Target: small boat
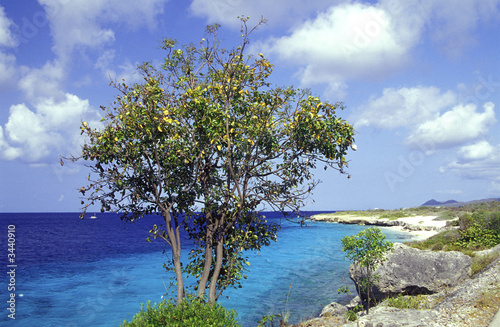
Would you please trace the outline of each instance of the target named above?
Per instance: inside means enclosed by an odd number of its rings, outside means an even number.
[[[90,217],[90,219],[95,219],[98,217],[94,214],[93,213]]]

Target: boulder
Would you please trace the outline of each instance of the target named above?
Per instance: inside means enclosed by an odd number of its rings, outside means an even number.
[[[377,301],[399,294],[407,295],[426,294],[432,294],[440,291],[447,287],[453,287],[459,284],[465,280],[470,276],[472,259],[470,257],[459,252],[452,251],[448,252],[441,251],[437,252],[415,249],[399,243],[395,243],[394,250],[389,253],[386,261],[378,266],[374,273],[380,277],[374,282],[372,298]],[[356,285],[356,289],[359,290],[359,283],[366,273],[366,268],[353,264],[350,267],[350,276]],[[366,296],[365,292],[361,292],[360,297],[366,300]]]
[[[325,317],[323,316],[330,317],[339,316],[343,316],[348,310],[345,306],[335,302],[333,302],[328,305],[324,307],[320,315],[320,317]]]

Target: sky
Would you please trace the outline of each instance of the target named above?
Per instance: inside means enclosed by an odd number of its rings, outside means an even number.
[[[466,201],[500,196],[500,0],[407,0],[358,1],[328,0],[291,1],[287,0],[140,0],[32,0],[14,1],[0,0],[0,212],[77,212],[81,209],[78,188],[85,185],[90,170],[82,163],[60,165],[60,156],[78,155],[84,141],[80,133],[81,121],[97,125],[101,116],[100,105],[110,106],[118,92],[108,85],[111,80],[126,80],[128,84],[141,81],[135,67],[146,61],[158,64],[164,56],[159,44],[164,37],[174,37],[182,44],[197,43],[203,38],[205,25],[215,23],[221,24],[220,36],[228,49],[238,44],[240,32],[239,16],[250,16],[249,26],[264,17],[268,22],[251,35],[249,53],[262,53],[275,66],[271,81],[274,85],[307,88],[324,101],[344,103],[346,109],[337,113],[355,127],[357,151],[348,153],[350,179],[333,170],[318,170],[315,176],[322,181],[306,204],[305,210],[390,209],[417,206],[430,199]]]

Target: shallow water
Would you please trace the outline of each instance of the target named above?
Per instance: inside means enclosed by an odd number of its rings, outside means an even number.
[[[122,223],[115,214],[100,214],[98,219],[80,221],[76,213],[30,214],[0,214],[3,246],[7,243],[6,237],[8,225],[16,225],[16,268],[15,284],[16,302],[15,321],[8,317],[7,302],[10,292],[2,291],[3,314],[0,318],[2,325],[6,322],[16,326],[118,326],[126,319],[130,320],[139,310],[141,303],[158,302],[167,292],[171,276],[161,268],[167,254],[163,254],[164,246],[162,242],[146,243],[147,232],[152,225],[160,222],[159,217],[151,216],[135,224]],[[242,282],[243,288],[226,290],[220,300],[223,305],[238,312],[238,318],[243,326],[256,326],[259,319],[264,315],[291,312],[290,322],[295,322],[317,315],[325,305],[333,301],[342,302],[348,299],[343,295],[338,295],[336,290],[345,283],[354,289],[348,275],[349,262],[343,259],[344,255],[340,250],[340,240],[343,236],[355,234],[365,226],[319,223],[312,223],[306,228],[282,220],[282,228],[278,235],[278,241],[260,252],[249,254],[251,265],[246,273],[249,278]],[[383,230],[391,241],[403,241],[409,238],[408,233]],[[1,287],[6,290],[9,283],[9,276],[4,272]],[[7,266],[7,251],[1,258],[2,268]],[[279,219],[279,215],[268,213],[268,220]],[[186,244],[184,253],[188,252],[190,245]]]

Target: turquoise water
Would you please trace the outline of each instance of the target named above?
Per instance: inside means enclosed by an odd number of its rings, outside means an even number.
[[[146,244],[147,228],[157,221],[155,216],[135,225],[128,225],[122,222],[113,214],[100,215],[97,220],[79,221],[76,214],[0,214],[1,227],[6,233],[8,225],[16,225],[16,320],[8,318],[7,304],[8,292],[2,292],[3,313],[0,319],[0,323],[18,326],[117,326],[137,313],[141,304],[148,301],[159,302],[168,291],[171,276],[164,271],[161,264],[166,260],[163,243]],[[319,223],[311,223],[305,228],[282,220],[282,229],[278,235],[278,241],[257,254],[251,252],[248,279],[243,281],[243,289],[227,289],[220,300],[225,307],[238,311],[238,318],[243,326],[256,326],[259,319],[264,315],[291,312],[290,322],[295,322],[317,315],[323,307],[333,301],[345,302],[350,299],[344,295],[338,295],[336,290],[345,283],[354,289],[348,275],[349,262],[343,259],[344,255],[340,250],[340,240],[343,236],[355,234],[365,226]],[[387,230],[383,231],[391,241],[408,241],[408,234]],[[5,273],[1,287],[6,290],[9,280]],[[2,258],[2,267],[7,266],[6,253]],[[190,244],[186,244],[184,253],[188,252]],[[3,235],[2,246],[8,241]],[[268,219],[278,219],[271,214]]]

